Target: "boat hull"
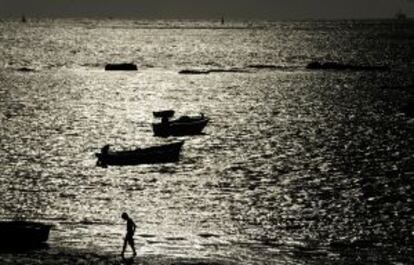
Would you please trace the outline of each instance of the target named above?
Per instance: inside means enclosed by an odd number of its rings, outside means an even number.
[[[166,123],[154,123],[152,124],[154,136],[162,137],[175,136],[197,135],[201,134],[203,130],[206,126],[209,120],[207,119],[197,119],[199,120],[185,121],[170,121]]]
[[[48,225],[40,223],[35,222],[17,221],[2,221],[0,224],[0,246],[12,249],[37,247],[43,245],[47,242],[52,225]]]
[[[139,149],[131,151],[112,152],[106,153],[97,153],[96,155],[98,159],[97,165],[103,167],[110,165],[117,166],[123,166],[145,164],[151,164],[168,163],[179,162],[180,154],[184,141],[179,142],[160,146],[151,147],[143,149]]]

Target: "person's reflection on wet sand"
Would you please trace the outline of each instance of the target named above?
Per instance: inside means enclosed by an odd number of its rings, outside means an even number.
[[[121,264],[126,265],[134,265],[134,259],[132,258],[127,258],[123,257],[122,260]]]

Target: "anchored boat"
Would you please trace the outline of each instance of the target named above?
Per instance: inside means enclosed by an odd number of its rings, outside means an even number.
[[[202,113],[198,116],[182,116],[174,120],[169,120],[174,116],[174,111],[169,110],[169,111],[154,112],[154,117],[161,118],[161,122],[152,124],[154,136],[166,137],[171,136],[175,136],[196,135],[201,134],[203,130],[209,121]]]
[[[126,151],[110,151],[110,145],[106,145],[101,149],[101,153],[97,153],[96,155],[98,159],[97,165],[102,167],[106,167],[109,165],[125,166],[128,165],[151,164],[166,163],[179,162],[180,154],[184,141],[167,144],[145,148],[138,148],[134,150]]]

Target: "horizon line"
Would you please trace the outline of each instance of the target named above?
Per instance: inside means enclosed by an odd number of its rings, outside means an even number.
[[[23,13],[20,15],[10,15],[8,16],[0,15],[0,19],[15,19],[19,20],[23,17],[28,19],[32,18],[37,19],[92,19],[115,20],[172,20],[205,21],[221,20],[222,17],[228,21],[295,21],[334,21],[338,20],[342,21],[357,20],[397,20],[396,16],[388,17],[320,17],[314,17],[292,18],[263,18],[253,17],[249,18],[232,16],[201,17],[196,18],[186,17],[153,17],[131,16],[103,15],[93,15],[83,16],[69,15],[65,16],[59,15],[60,16],[50,15],[51,16],[43,15],[28,15]],[[414,19],[414,17],[408,16],[405,19],[410,20]]]

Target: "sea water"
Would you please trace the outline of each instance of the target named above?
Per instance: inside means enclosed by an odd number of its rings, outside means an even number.
[[[50,248],[80,249],[102,253],[120,253],[125,227],[120,214],[127,211],[138,226],[135,238],[139,255],[158,255],[230,260],[242,264],[406,264],[413,262],[413,207],[414,147],[413,118],[406,110],[413,104],[414,25],[413,21],[300,21],[296,22],[234,21],[222,25],[217,21],[52,19],[29,19],[28,23],[2,19],[0,28],[0,219],[28,219],[54,224],[49,241]],[[120,150],[166,143],[176,140],[185,140],[180,162],[172,164],[98,168],[94,154],[105,144],[111,144],[113,149]],[[177,116],[203,113],[211,119],[203,135],[163,139],[153,137],[151,125],[153,121],[152,111],[174,109]],[[310,71],[305,66],[312,61],[330,61],[348,64],[388,66],[386,71]],[[105,63],[137,63],[139,70],[135,72],[104,72]],[[204,75],[179,75],[180,70],[217,70]]]

